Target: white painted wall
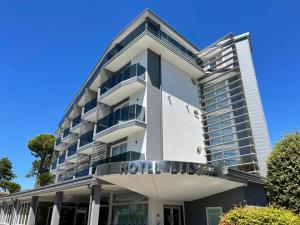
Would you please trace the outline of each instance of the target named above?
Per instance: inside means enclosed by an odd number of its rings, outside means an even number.
[[[204,150],[204,142],[199,101],[198,87],[191,82],[191,77],[162,57],[162,63],[161,67],[162,73],[162,97],[163,143],[163,159],[166,160],[180,161],[199,162],[206,162]],[[201,154],[197,154],[197,148],[200,146],[203,150]],[[195,117],[194,112],[196,109],[199,113],[199,120]]]
[[[128,151],[133,151],[142,153],[146,156],[146,131],[142,131],[129,136],[128,137],[127,147]],[[129,97],[129,105],[137,104],[146,107],[147,102],[146,89],[146,87],[138,92]],[[133,64],[138,63],[146,68],[147,68],[147,52],[145,51],[135,58],[131,60],[131,64]]]
[[[239,59],[241,73],[247,105],[249,117],[251,125],[254,140],[255,148],[257,153],[258,163],[260,170],[261,176],[266,176],[266,161],[267,157],[271,150],[271,147],[268,130],[261,101],[254,68],[252,58],[249,40],[245,39],[236,43],[238,59]]]

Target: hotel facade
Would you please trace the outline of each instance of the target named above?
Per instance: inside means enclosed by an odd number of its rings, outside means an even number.
[[[68,107],[56,131],[57,137],[50,171],[56,180],[53,184],[0,197],[0,225],[7,225],[154,225],[217,225],[221,215],[236,205],[244,205],[265,206],[267,202],[264,186],[266,171],[266,159],[271,147],[252,60],[251,45],[248,33],[239,35],[229,34],[204,49],[199,49],[191,43],[149,10],[146,10],[114,38]]]

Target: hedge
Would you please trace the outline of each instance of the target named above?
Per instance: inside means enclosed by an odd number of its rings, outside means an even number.
[[[238,207],[233,209],[224,215],[221,219],[219,225],[300,225],[300,217],[285,209],[277,209],[272,207],[256,208],[250,208]]]

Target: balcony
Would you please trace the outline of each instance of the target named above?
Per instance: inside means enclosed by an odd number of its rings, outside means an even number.
[[[66,162],[73,163],[75,163],[77,159],[76,155],[77,151],[77,142],[68,147],[66,158]]]
[[[135,64],[130,66],[122,72],[115,75],[103,83],[100,87],[100,91],[99,102],[103,103],[107,105],[113,105],[119,102],[123,99],[135,93],[145,87],[145,68],[139,64]]]
[[[130,135],[145,129],[146,126],[145,121],[145,110],[142,106],[134,104],[136,105],[130,105],[117,110],[111,114],[99,120],[96,124],[96,133],[94,137],[94,140],[100,141],[105,143],[109,143]]]
[[[54,160],[51,164],[50,170],[52,171],[56,170],[57,166],[57,160]]]
[[[63,136],[62,137],[61,142],[68,143],[70,140],[70,128],[66,128],[63,132]]]
[[[145,160],[145,158],[144,154],[137,152],[131,151],[130,151],[117,155],[113,156],[100,160],[97,161],[92,164],[92,172],[94,175],[97,166],[103,164],[115,162],[136,161],[134,160]]]
[[[79,141],[77,153],[86,154],[90,155],[89,154],[93,153],[94,142],[93,141],[93,130],[89,131],[84,134],[83,133],[79,139]]]
[[[85,105],[83,108],[83,112],[82,119],[87,120],[93,122],[95,122],[97,118],[97,97],[91,100],[87,103]]]
[[[60,149],[61,151],[62,142],[61,141],[61,137],[58,137],[55,142],[54,149],[55,150],[59,151]]]
[[[80,132],[81,116],[81,114],[79,115],[72,120],[70,131],[74,133],[75,133],[79,134]]]
[[[58,166],[59,166],[65,163],[66,154],[63,154],[59,156],[58,159]]]

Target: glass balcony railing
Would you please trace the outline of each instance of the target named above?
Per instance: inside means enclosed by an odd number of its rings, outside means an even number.
[[[57,160],[54,160],[51,164],[51,170],[55,170],[57,166]]]
[[[72,127],[74,127],[79,124],[81,123],[81,114],[79,115],[72,120]]]
[[[61,144],[61,137],[58,137],[55,142],[55,146],[57,146]]]
[[[197,55],[193,53],[169,35],[160,29],[160,25],[155,23],[155,22],[148,18],[146,18],[144,22],[142,22],[139,26],[126,36],[123,40],[118,43],[108,52],[103,57],[96,71],[100,71],[101,67],[107,63],[108,61],[116,55],[124,48],[133,41],[146,30],[148,31],[158,38],[168,46],[179,52],[185,56],[190,59],[195,63],[199,65],[202,65],[202,60]],[[69,111],[67,111],[66,115],[68,115],[73,107],[70,107]],[[60,122],[61,125],[65,119],[65,116]],[[97,73],[94,74],[94,80],[96,76]],[[89,86],[84,86],[83,90]],[[83,92],[82,94],[78,96],[82,96]],[[89,110],[85,111],[86,112]]]
[[[84,134],[82,134],[80,138],[80,142],[79,147],[81,147],[90,143],[93,141],[93,130],[90,131]]]
[[[117,124],[135,119],[144,122],[145,120],[145,108],[139,105],[135,104],[133,105],[127,106],[116,110],[116,111],[101,119],[95,124],[97,124],[96,133],[98,133],[107,129]]]
[[[63,154],[59,156],[58,160],[58,164],[63,164],[65,161],[66,154]]]
[[[70,128],[68,128],[64,130],[63,133],[63,138],[67,137],[70,133]]]
[[[162,41],[169,46],[173,48],[193,61],[198,64],[201,63],[201,59],[195,54],[193,53],[169,35],[160,29],[160,25],[155,23],[155,22],[148,18],[146,18],[146,20],[130,33],[120,42],[115,45],[115,47],[110,50],[106,55],[103,61],[105,62],[112,58],[113,57],[130,43],[146,30],[153,34],[153,35],[157,37]]]
[[[72,144],[69,148],[68,146],[67,157],[69,157],[76,154],[77,150],[77,143],[74,144]]]
[[[92,100],[85,104],[84,109],[84,113],[86,113],[91,110],[97,106],[97,97],[93,99]]]
[[[115,162],[136,161],[134,160],[145,160],[145,158],[144,154],[138,152],[130,151],[129,151],[124,153],[110,157],[100,160],[97,161],[92,164],[92,173],[95,173],[96,168],[98,165]]]
[[[104,94],[106,92],[120,83],[131,78],[140,76],[145,73],[145,68],[139,64],[135,64],[130,66],[121,72],[115,75],[103,83],[100,87],[101,90],[100,95]]]
[[[85,167],[87,168],[81,169],[81,170],[76,172],[75,175],[76,179],[77,177],[81,177],[89,175],[89,167]]]

